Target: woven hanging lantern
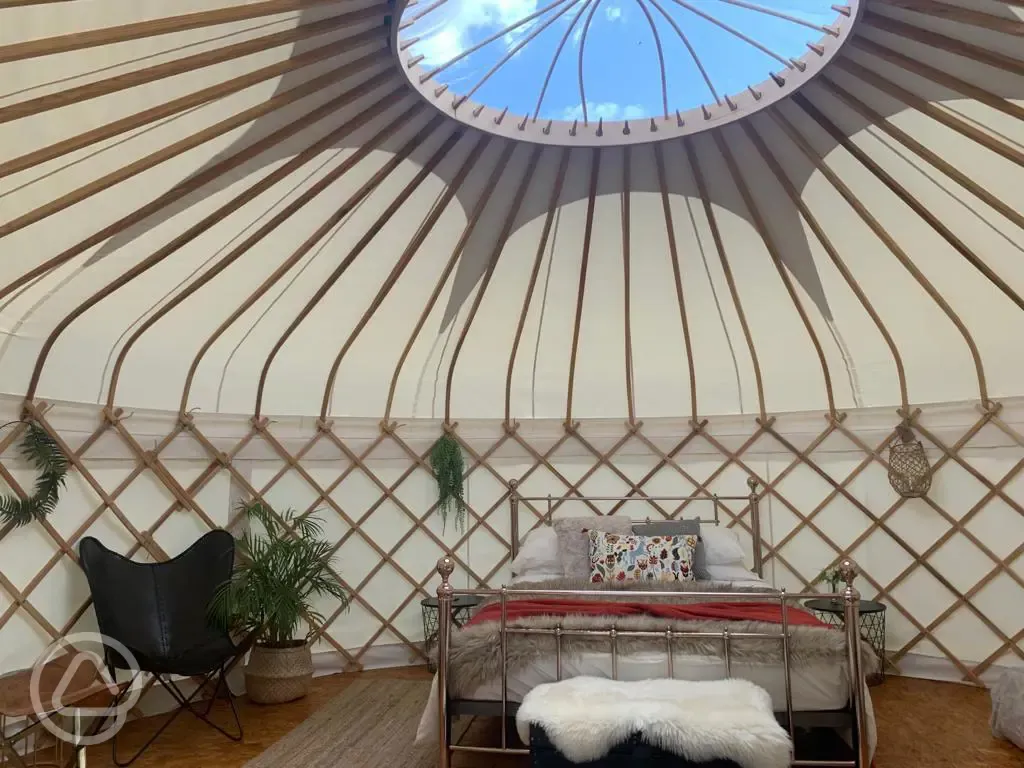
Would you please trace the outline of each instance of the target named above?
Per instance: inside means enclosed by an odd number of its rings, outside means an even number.
[[[902,497],[913,498],[925,496],[930,489],[932,478],[931,468],[922,443],[916,439],[909,425],[905,423],[896,428],[901,441],[890,444],[888,479],[893,489]]]

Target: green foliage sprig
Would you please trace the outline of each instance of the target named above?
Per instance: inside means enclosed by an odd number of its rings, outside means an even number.
[[[30,421],[20,446],[20,452],[25,459],[31,462],[39,473],[33,493],[25,499],[12,494],[0,496],[0,523],[9,524],[19,527],[44,518],[53,512],[57,505],[60,493],[65,485],[69,462],[53,437],[37,423]]]
[[[264,503],[257,501],[239,505],[250,521],[258,524],[262,531],[248,531],[238,542],[238,562],[231,578],[218,588],[208,610],[216,625],[246,635],[255,632],[257,640],[266,646],[280,648],[294,645],[301,621],[305,618],[321,625],[326,620],[312,605],[313,597],[325,595],[337,598],[344,610],[351,599],[330,568],[333,546],[323,539],[323,523],[313,515],[300,516],[291,508],[278,515]]]
[[[466,507],[464,497],[464,460],[460,445],[455,437],[446,432],[436,442],[431,450],[430,463],[436,478],[438,497],[438,507],[445,529],[449,514],[454,512],[455,523],[458,531],[464,531],[466,522]]]
[[[843,579],[838,567],[834,567],[825,570],[820,574],[819,579],[826,582],[830,585],[832,592],[839,592],[838,585]]]

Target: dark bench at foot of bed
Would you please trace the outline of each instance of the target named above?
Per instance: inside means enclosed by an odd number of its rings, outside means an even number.
[[[641,766],[655,768],[742,768],[738,764],[730,760],[716,760],[708,762],[694,762],[643,743],[637,735],[617,746],[604,759],[585,763],[573,763],[559,753],[551,743],[545,731],[537,726],[531,726],[530,735],[531,765],[536,768],[637,768]]]
[[[736,762],[728,760],[694,762],[643,743],[637,736],[613,749],[611,753],[601,760],[587,763],[573,763],[561,755],[551,743],[543,728],[531,725],[530,740],[531,765],[535,768],[637,768],[641,766],[656,768],[741,768]],[[796,730],[796,750],[798,759],[807,760],[834,761],[856,759],[853,751],[833,730],[826,727]]]

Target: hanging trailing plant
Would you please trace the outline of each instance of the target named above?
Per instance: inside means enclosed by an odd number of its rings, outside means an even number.
[[[33,464],[39,474],[33,493],[25,499],[12,494],[0,496],[0,523],[9,524],[19,527],[47,517],[56,507],[60,493],[65,484],[68,467],[68,460],[53,437],[38,424],[30,421],[20,446],[21,455]]]
[[[462,532],[465,528],[466,509],[464,498],[464,460],[458,441],[451,434],[446,432],[436,442],[431,450],[430,463],[436,479],[438,496],[438,508],[445,528],[450,513],[454,512],[456,528]]]

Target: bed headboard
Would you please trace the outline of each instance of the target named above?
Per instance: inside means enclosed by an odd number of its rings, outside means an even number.
[[[633,495],[616,497],[608,496],[587,496],[576,494],[559,497],[551,496],[524,496],[519,493],[517,480],[509,480],[511,555],[513,559],[518,555],[520,541],[519,530],[519,503],[542,502],[546,504],[546,511],[540,522],[550,524],[555,506],[564,502],[644,502],[650,504],[658,502],[674,502],[681,505],[695,501],[712,502],[713,518],[688,518],[715,525],[720,525],[720,511],[724,502],[733,501],[745,501],[750,509],[750,524],[753,546],[753,571],[763,579],[763,555],[759,508],[758,479],[751,477],[746,481],[750,491],[747,495],[727,496],[706,493],[687,496],[661,496]]]

